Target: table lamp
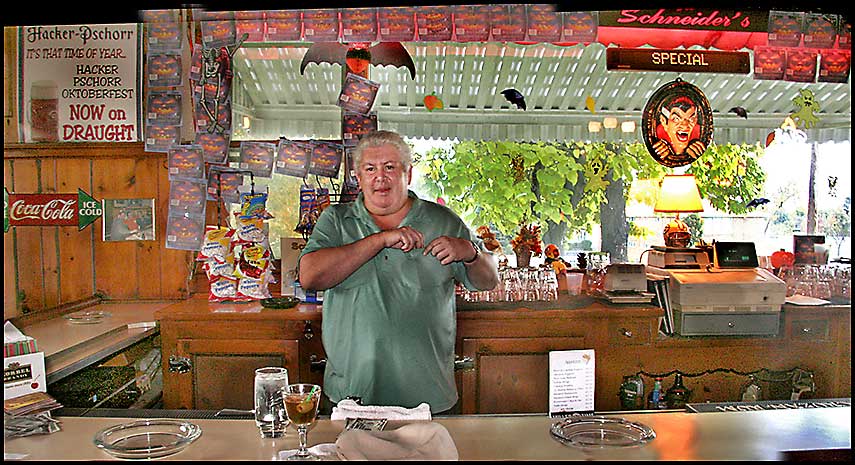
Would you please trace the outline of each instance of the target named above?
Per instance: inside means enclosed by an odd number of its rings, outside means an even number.
[[[653,211],[659,213],[676,213],[675,218],[664,227],[664,238],[666,247],[675,247],[684,248],[689,246],[691,235],[687,226],[679,217],[680,213],[702,212],[703,208],[695,177],[690,174],[667,174],[662,180],[658,198]]]

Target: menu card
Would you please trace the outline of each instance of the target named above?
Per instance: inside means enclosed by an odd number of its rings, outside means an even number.
[[[593,349],[580,350],[550,351],[549,356],[549,409],[550,417],[564,416],[574,413],[594,413],[595,353]]]

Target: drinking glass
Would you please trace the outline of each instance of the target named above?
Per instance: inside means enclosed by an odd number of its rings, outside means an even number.
[[[275,438],[282,437],[285,433],[288,421],[283,400],[283,396],[289,384],[287,369],[282,367],[266,367],[255,370],[254,389],[254,413],[255,421],[263,438]]]
[[[321,394],[321,387],[314,384],[306,384],[300,383],[287,386],[284,397],[285,407],[289,421],[297,427],[299,435],[299,448],[296,454],[289,456],[287,460],[319,460],[319,457],[309,452],[307,448],[307,433],[309,428],[316,420]]]

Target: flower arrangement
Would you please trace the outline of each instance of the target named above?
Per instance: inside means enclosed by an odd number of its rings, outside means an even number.
[[[540,226],[523,224],[515,237],[511,241],[512,248],[515,254],[519,254],[525,249],[530,250],[534,256],[540,256],[542,253],[541,238],[540,240],[541,230]]]

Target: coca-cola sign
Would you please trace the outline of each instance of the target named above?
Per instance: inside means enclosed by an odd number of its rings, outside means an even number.
[[[26,194],[8,193],[4,188],[4,232],[8,230],[10,226],[77,226],[80,231],[100,217],[103,211],[101,203],[83,191],[79,189],[77,194]]]

